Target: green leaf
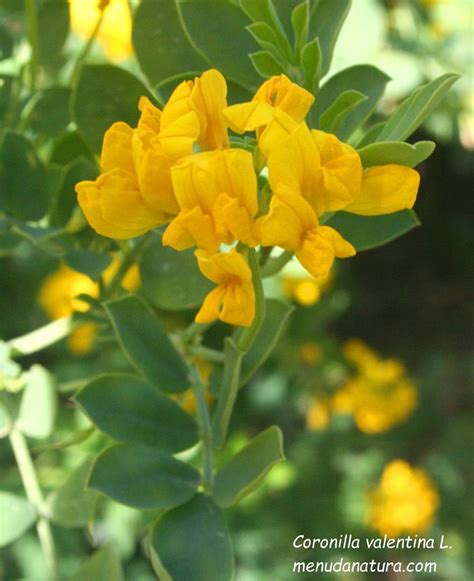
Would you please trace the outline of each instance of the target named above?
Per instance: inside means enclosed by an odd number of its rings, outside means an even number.
[[[412,145],[402,142],[393,141],[389,142],[381,142],[370,144],[358,150],[364,168],[380,165],[391,164],[397,164],[409,167],[414,167],[429,157],[433,152],[435,148],[435,143],[431,141],[421,141]]]
[[[80,134],[89,148],[96,153],[100,151],[105,131],[116,121],[122,121],[134,126],[139,119],[138,103],[141,96],[146,96],[154,101],[153,97],[140,80],[124,69],[110,65],[87,65],[82,68],[77,87],[73,95],[72,107],[74,120],[77,124]]]
[[[27,384],[23,392],[16,427],[24,434],[30,437],[40,439],[49,437],[53,431],[57,408],[57,395],[55,383],[53,377],[46,369],[39,365],[35,364],[30,369],[27,374]]]
[[[260,366],[266,361],[279,341],[285,329],[294,307],[275,299],[268,299],[266,302],[266,311],[264,320],[250,349],[244,356],[242,361],[241,378],[241,384],[246,384]]]
[[[101,376],[91,381],[76,395],[75,399],[98,428],[115,440],[146,445],[172,453],[189,448],[197,442],[198,436],[196,423],[193,418],[168,397],[159,393],[155,388],[142,379],[130,375],[120,374],[110,374]]]
[[[181,12],[184,25],[193,42],[211,65],[221,71],[225,77],[246,87],[254,87],[260,81],[249,61],[245,55],[255,52],[258,48],[253,38],[247,33],[246,26],[250,24],[249,19],[239,6],[229,0],[181,0],[178,4]]]
[[[76,158],[63,169],[58,187],[55,194],[50,215],[50,226],[65,226],[71,218],[74,210],[77,206],[77,195],[75,191],[75,186],[79,181],[86,180],[92,180],[96,178],[98,173],[97,166],[87,159],[81,156]]]
[[[31,220],[36,221],[43,217],[48,208],[49,200],[45,168],[38,156],[33,145],[27,138],[20,134],[7,131],[4,136],[0,151],[0,163],[1,195],[3,199],[3,206],[8,214],[25,221]]]
[[[168,509],[181,505],[193,497],[200,482],[200,474],[195,468],[151,447],[125,444],[118,444],[109,448],[99,455],[94,464],[89,482],[90,487],[121,503],[140,509]]]
[[[46,65],[56,62],[69,33],[69,5],[67,0],[43,0],[38,11],[38,29],[39,51],[39,60],[41,64]]]
[[[267,78],[272,76],[281,74],[283,71],[281,64],[277,62],[277,61],[271,53],[267,51],[259,51],[248,55],[250,58],[256,70],[262,77]]]
[[[273,30],[278,40],[278,45],[287,59],[292,55],[291,47],[272,0],[240,0],[240,5],[242,9],[254,23],[265,23]],[[292,8],[288,0],[284,3],[288,9],[290,13]]]
[[[92,154],[77,131],[73,130],[74,131],[68,131],[53,141],[50,159],[51,163],[62,165],[66,165],[76,161],[76,158],[83,157],[92,163],[94,159]]]
[[[17,223],[12,227],[12,231],[27,240],[36,247],[42,251],[56,257],[62,256],[70,244],[70,238],[68,235],[64,235],[63,230],[59,228],[45,228],[33,226],[29,226],[25,224]]]
[[[70,109],[70,89],[64,87],[56,86],[45,90],[39,93],[31,112],[29,118],[31,128],[35,133],[44,135],[50,137],[55,137],[62,133],[67,127],[71,120]]]
[[[6,26],[0,25],[0,61],[10,58],[13,52],[14,44],[13,38],[10,31]]]
[[[27,500],[21,497],[4,491],[0,491],[0,511],[1,517],[0,538],[0,548],[14,541],[33,525],[36,520],[36,512]]]
[[[394,141],[398,140],[403,141],[407,139],[426,119],[440,103],[450,88],[461,77],[456,74],[445,74],[430,82],[417,88],[411,96],[404,100],[390,117],[381,132],[378,136],[377,141]]]
[[[305,45],[308,39],[309,23],[309,4],[308,0],[305,0],[293,9],[291,19],[295,37],[295,51],[297,55],[299,55],[303,46]]]
[[[202,275],[198,267],[192,250],[177,252],[173,249],[162,245],[161,237],[156,235],[143,253],[139,264],[142,283],[141,289],[144,294],[156,307],[166,310],[176,311],[194,308],[201,304],[204,298],[212,289],[214,285]]]
[[[337,136],[343,140],[347,140],[356,129],[363,125],[375,108],[385,89],[390,77],[375,67],[368,65],[356,65],[343,70],[332,77],[321,87],[314,108],[314,115],[317,119],[338,97],[343,92],[351,89],[357,91],[366,96],[367,100],[361,103],[359,107],[348,114],[337,132]]]
[[[254,438],[222,467],[216,476],[214,492],[213,496],[217,504],[223,508],[227,508],[239,502],[258,487],[273,466],[277,463],[285,459],[283,448],[283,436],[280,429],[276,426],[272,426],[259,434]]]
[[[172,0],[143,0],[139,5],[135,13],[133,24],[133,43],[139,64],[152,85],[159,85],[180,73],[190,71],[198,74],[209,67],[209,63],[197,51],[191,44],[189,38],[183,29],[176,3]]]
[[[359,251],[372,249],[383,245],[401,236],[420,224],[419,220],[413,210],[403,210],[392,214],[377,216],[361,216],[345,212],[338,212],[331,217],[327,222],[328,225],[334,228]]]
[[[74,248],[67,253],[64,257],[65,263],[72,269],[87,275],[92,279],[96,281],[99,279],[103,272],[110,264],[112,260],[110,256],[91,251],[86,249],[78,248]]]
[[[319,0],[318,2],[314,2],[310,10],[309,35],[310,40],[317,37],[321,48],[322,56],[322,75],[325,75],[329,70],[335,45],[343,24],[348,14],[351,4],[351,0]]]
[[[120,561],[112,547],[108,544],[103,546],[98,550],[82,564],[80,568],[72,577],[68,577],[68,581],[124,581],[124,578]]]
[[[313,94],[316,94],[318,86],[321,71],[322,57],[321,50],[318,39],[316,38],[303,46],[301,53],[301,59],[305,80],[304,87]]]
[[[245,27],[252,35],[260,46],[266,51],[270,52],[275,58],[279,62],[287,63],[286,56],[282,51],[279,38],[275,32],[267,23],[261,22],[257,22]]]
[[[70,474],[65,483],[50,495],[47,502],[52,520],[64,527],[86,527],[93,516],[97,501],[97,494],[86,487],[91,469],[92,461],[88,459],[80,465]]]
[[[369,128],[363,135],[361,139],[357,141],[357,148],[361,148],[371,143],[376,141],[387,121],[381,121],[369,127]]]
[[[150,533],[149,545],[154,569],[160,580],[165,581],[172,579],[176,581],[231,581],[234,573],[234,561],[232,545],[222,511],[215,505],[211,498],[198,494],[188,503],[178,508],[168,512],[160,518]]]
[[[331,106],[322,113],[319,120],[320,128],[324,131],[331,133],[336,133],[342,123],[349,113],[361,105],[368,98],[360,92],[353,90],[347,90],[339,95]]]

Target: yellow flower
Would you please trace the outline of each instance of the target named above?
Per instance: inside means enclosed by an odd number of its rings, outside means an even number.
[[[289,298],[304,306],[311,306],[317,303],[321,296],[322,292],[326,289],[330,282],[330,272],[328,275],[316,279],[308,276],[293,276],[282,274],[281,280],[283,291]]]
[[[255,316],[255,294],[252,281],[252,272],[244,257],[234,249],[226,253],[211,254],[200,249],[195,252],[199,267],[204,276],[218,285],[216,289],[212,290],[205,299],[195,319],[199,323],[208,323],[219,319],[224,322],[234,325],[250,326]]]
[[[229,148],[229,141],[226,122],[223,112],[227,105],[227,85],[225,79],[221,73],[215,69],[210,69],[192,81],[184,81],[176,89],[174,99],[170,99],[175,114],[193,110],[197,114],[200,124],[200,132],[197,141],[203,150],[224,149]]]
[[[257,180],[253,167],[252,156],[249,152],[239,149],[230,149],[204,152],[187,157],[173,167],[171,171],[174,189],[180,208],[178,216],[170,223],[163,237],[163,243],[181,251],[195,245],[212,253],[217,252],[221,243],[230,244],[235,239],[254,247],[257,243],[254,233],[253,219],[258,210],[257,191]]]
[[[256,221],[256,231],[263,246],[277,246],[294,252],[301,265],[314,277],[327,276],[335,257],[347,257],[355,255],[355,249],[332,228],[327,226],[320,226],[316,214],[308,202],[300,195],[282,187],[271,199],[269,213]]]
[[[405,367],[401,362],[395,359],[382,360],[361,341],[353,339],[345,344],[343,350],[345,357],[357,367],[358,375],[349,379],[335,395],[332,404],[334,411],[338,413],[353,414],[355,423],[360,430],[369,434],[385,432],[404,420],[408,417],[416,406],[418,397],[415,385],[405,375]]]
[[[307,412],[306,419],[307,428],[314,431],[322,431],[328,426],[331,416],[330,401],[326,398],[314,398]]]
[[[224,111],[224,115],[231,129],[238,133],[256,130],[268,125],[273,119],[276,111],[281,111],[297,123],[303,121],[311,106],[314,101],[314,96],[303,88],[289,80],[284,74],[269,79],[261,85],[250,102],[229,106]]]
[[[102,22],[97,37],[98,42],[102,45],[107,56],[115,62],[129,58],[134,54],[131,40],[132,22],[128,0],[110,0],[106,5]],[[101,5],[105,3],[100,0],[69,0],[70,6],[71,29],[75,33],[85,38],[90,38],[101,14]]]
[[[72,315],[74,311],[79,312],[86,312],[90,305],[76,297],[83,294],[95,298],[99,296],[99,287],[91,278],[62,264],[58,270],[49,275],[42,283],[37,299],[39,305],[49,318],[53,320]],[[95,339],[96,327],[95,323],[86,323],[73,330],[68,341],[70,350],[77,355],[84,355],[91,349]],[[121,286],[130,292],[136,290],[140,284],[140,279],[137,265],[132,265],[122,280]],[[106,283],[110,281],[120,266],[120,259],[115,257],[103,274],[103,278]]]
[[[138,106],[141,114],[137,128],[133,129],[123,122],[114,123],[105,134],[101,156],[101,168],[103,173],[94,181],[83,181],[75,185],[79,203],[90,225],[101,235],[118,239],[126,239],[140,235],[153,228],[169,221],[179,210],[173,191],[170,170],[171,164],[192,152],[193,145],[199,134],[199,123],[196,113],[189,111],[177,117],[168,113],[168,108],[173,106],[173,94],[162,112],[143,96]],[[166,122],[162,121],[166,113]]]
[[[395,537],[405,534],[419,534],[425,532],[431,525],[439,505],[439,498],[435,487],[429,476],[421,469],[413,468],[406,462],[402,460],[394,460],[387,465],[383,471],[379,485],[369,495],[369,507],[366,514],[366,519],[369,526],[379,531],[380,534]]]

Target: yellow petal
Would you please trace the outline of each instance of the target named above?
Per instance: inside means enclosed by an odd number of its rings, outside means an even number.
[[[346,241],[333,229],[326,226],[322,226],[306,233],[302,246],[296,252],[296,256],[304,268],[311,274],[316,277],[327,276],[335,257],[345,258],[355,254],[355,250],[351,244]]]
[[[136,172],[132,153],[132,143],[133,129],[123,122],[116,122],[108,129],[104,135],[100,161],[101,169],[105,172],[117,168],[122,168],[132,173]]]
[[[138,171],[138,180],[140,189],[144,202],[152,211],[172,215],[176,215],[179,211],[179,207],[174,194],[171,178],[170,165],[167,157],[162,151],[150,149],[143,155]]]
[[[182,209],[187,208],[189,209],[199,205],[205,213],[211,215],[218,192],[216,188],[216,168],[214,159],[216,152],[209,152],[197,154],[184,158],[178,163],[171,167],[171,176],[175,195],[179,205]]]
[[[298,123],[304,120],[305,117],[314,101],[314,96],[298,84],[291,82],[289,78],[282,74],[282,75],[272,77],[266,81],[260,86],[255,95],[254,100],[267,103],[276,108],[280,108],[284,112],[294,119]]]
[[[221,149],[229,148],[229,140],[225,120],[222,112],[227,107],[227,85],[225,79],[221,73],[214,68],[203,73],[200,77],[195,79],[194,86],[190,97],[192,106],[206,121],[205,126],[201,128],[201,132],[198,141],[203,150]]]
[[[258,210],[257,187],[257,177],[253,165],[252,153],[239,148],[235,148],[218,152],[214,152],[212,170],[216,176],[217,183],[216,188],[219,193],[224,192],[231,197],[238,199],[240,203],[247,211],[250,216],[254,217]],[[201,158],[204,159],[207,155],[202,153]]]
[[[234,239],[250,246],[255,247],[258,243],[254,233],[253,221],[246,208],[239,204],[239,200],[231,197],[224,193],[219,195],[213,209],[213,215],[216,226],[217,233],[222,236],[224,242],[230,236],[229,244]]]
[[[230,128],[237,133],[243,133],[249,131],[253,131],[260,127],[267,125],[273,118],[273,113],[272,106],[266,103],[257,101],[233,105],[228,107],[223,110],[223,114]]]
[[[138,128],[151,131],[153,133],[158,134],[160,130],[162,113],[160,109],[155,106],[146,96],[142,96],[139,101],[138,108],[141,114],[138,124]]]
[[[186,80],[180,83],[174,90],[163,109],[161,121],[163,128],[167,128],[177,120],[191,111],[190,98],[192,90],[194,85],[193,81]]]
[[[364,171],[361,190],[354,198],[353,202],[343,209],[348,212],[367,216],[387,214],[404,209],[412,208],[416,200],[420,180],[420,176],[416,170],[395,164],[376,166]]]
[[[274,109],[273,113],[273,117],[269,124],[262,131],[257,133],[259,148],[265,157],[268,157],[273,150],[283,145],[291,134],[295,131],[298,126],[298,124],[291,116],[279,109]]]
[[[211,252],[216,252],[220,243],[220,239],[215,231],[214,223],[211,216],[204,213],[200,207],[197,206],[191,209],[183,209],[178,216],[171,221],[163,236],[163,244],[168,245],[178,250],[183,250],[191,247],[195,245]]]
[[[193,143],[197,140],[200,130],[199,120],[195,111],[191,111],[181,116],[171,123],[165,126],[163,123],[159,136],[160,144],[167,155],[171,164],[187,155],[191,155],[193,150]]]
[[[219,317],[222,321],[232,325],[243,326],[249,326],[253,321],[255,317],[255,294],[253,286],[251,283],[242,284],[228,285],[226,289],[223,301],[223,307]]]
[[[219,318],[221,307],[223,303],[225,293],[225,289],[219,286],[211,291],[206,297],[200,309],[195,318],[195,322],[202,324],[213,322]]]
[[[234,249],[226,253],[211,253],[200,250],[196,250],[195,254],[198,261],[198,265],[202,273],[210,280],[218,284],[223,284],[229,281],[235,283],[237,280],[243,282],[250,282],[252,279],[252,274],[249,266],[244,257]]]

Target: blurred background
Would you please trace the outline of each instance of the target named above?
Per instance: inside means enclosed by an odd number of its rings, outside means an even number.
[[[471,579],[470,557],[473,553],[472,448],[474,443],[472,407],[473,323],[472,201],[474,132],[472,56],[472,3],[468,0],[356,0],[341,33],[331,73],[361,61],[376,65],[393,77],[380,108],[380,116],[392,111],[416,86],[448,70],[463,76],[412,141],[431,139],[437,142],[435,154],[418,168],[423,178],[416,209],[422,225],[395,242],[338,264],[326,281],[316,283],[291,263],[266,289],[273,296],[286,298],[296,307],[291,322],[275,353],[241,393],[232,426],[231,449],[237,450],[256,433],[275,422],[283,428],[287,461],[274,467],[263,486],[228,515],[237,551],[237,581],[269,581],[290,579],[293,560],[335,558],[393,560],[389,551],[294,551],[292,541],[297,534],[326,538],[352,533],[356,537],[415,535],[438,538],[443,533],[452,551],[408,551],[397,555],[406,560],[436,560],[438,574],[415,577],[459,581]],[[32,446],[44,490],[55,490],[68,474],[102,446],[101,436],[86,437],[88,425],[68,400],[83,378],[105,370],[127,369],[111,338],[98,334],[95,324],[89,322],[70,339],[22,361],[26,367],[40,363],[58,377],[62,411],[53,436]],[[73,296],[83,293],[94,294],[94,282],[70,270],[26,240],[15,243],[1,230],[0,337],[11,339],[74,310]],[[64,566],[73,569],[92,545],[110,540],[123,561],[127,580],[146,581],[155,578],[143,554],[143,527],[153,517],[104,500],[97,519],[86,532],[81,528],[54,529]],[[130,14],[127,2],[116,1],[110,5],[91,57],[99,62],[109,60],[136,71],[130,40]],[[43,565],[34,530],[0,551],[0,580],[40,579]],[[95,1],[73,0],[70,5],[72,30],[61,58],[67,63],[83,44],[96,22]],[[14,0],[0,1],[0,50],[8,53],[8,38],[23,35],[24,17]],[[17,471],[6,439],[0,440],[0,489],[20,491]],[[0,109],[4,107],[13,69],[25,58],[20,49],[0,62]],[[139,288],[139,274],[131,270],[126,288]],[[83,441],[67,445],[73,434],[83,434]],[[365,579],[343,574],[326,579]],[[10,382],[2,389],[13,391],[18,387]]]

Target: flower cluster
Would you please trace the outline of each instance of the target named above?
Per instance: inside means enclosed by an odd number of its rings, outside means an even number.
[[[72,315],[74,311],[79,312],[85,312],[89,309],[89,305],[80,299],[80,295],[88,295],[94,298],[99,296],[99,285],[86,275],[76,271],[63,264],[43,281],[38,296],[38,303],[42,310],[53,320]],[[73,330],[68,340],[69,349],[76,355],[84,355],[88,353],[93,345],[96,333],[96,325],[92,323],[84,323]],[[136,290],[140,284],[139,272],[137,265],[132,265],[123,278],[121,284],[124,289],[130,291]],[[115,258],[103,274],[103,279],[106,283],[110,281],[120,266],[120,260]]]
[[[427,530],[431,524],[439,504],[439,498],[435,487],[429,476],[421,469],[413,468],[406,462],[402,460],[394,460],[387,465],[382,474],[379,485],[369,494],[369,505],[366,516],[369,526],[390,537],[396,537],[402,534],[419,534]]]
[[[255,297],[252,272],[245,253],[256,246],[277,247],[294,253],[303,267],[314,277],[326,276],[335,258],[353,256],[356,250],[335,229],[322,224],[324,215],[339,210],[365,215],[385,214],[414,206],[420,177],[414,169],[392,164],[363,169],[360,157],[356,150],[333,135],[309,128],[304,120],[315,98],[283,74],[265,81],[250,102],[228,106],[226,80],[217,70],[211,69],[192,81],[183,81],[174,91],[161,111],[145,96],[139,102],[140,118],[135,129],[122,122],[114,123],[104,136],[101,158],[102,173],[96,181],[81,182],[76,186],[79,202],[90,224],[100,234],[117,239],[132,238],[158,226],[167,224],[162,243],[179,251],[195,247],[200,270],[218,286],[207,298],[197,316],[199,323],[219,319],[234,325],[250,325],[255,316]],[[231,147],[228,128],[237,133],[255,132],[257,145],[253,153],[239,147]],[[269,185],[258,191],[258,178],[266,166]]]
[[[416,387],[407,376],[404,365],[397,359],[382,359],[359,339],[347,340],[343,347],[343,353],[347,361],[355,367],[357,374],[350,377],[332,396],[314,397],[305,415],[308,428],[317,431],[326,428],[333,414],[351,414],[356,425],[363,433],[374,434],[386,432],[406,419],[413,411],[417,404],[418,396]]]

